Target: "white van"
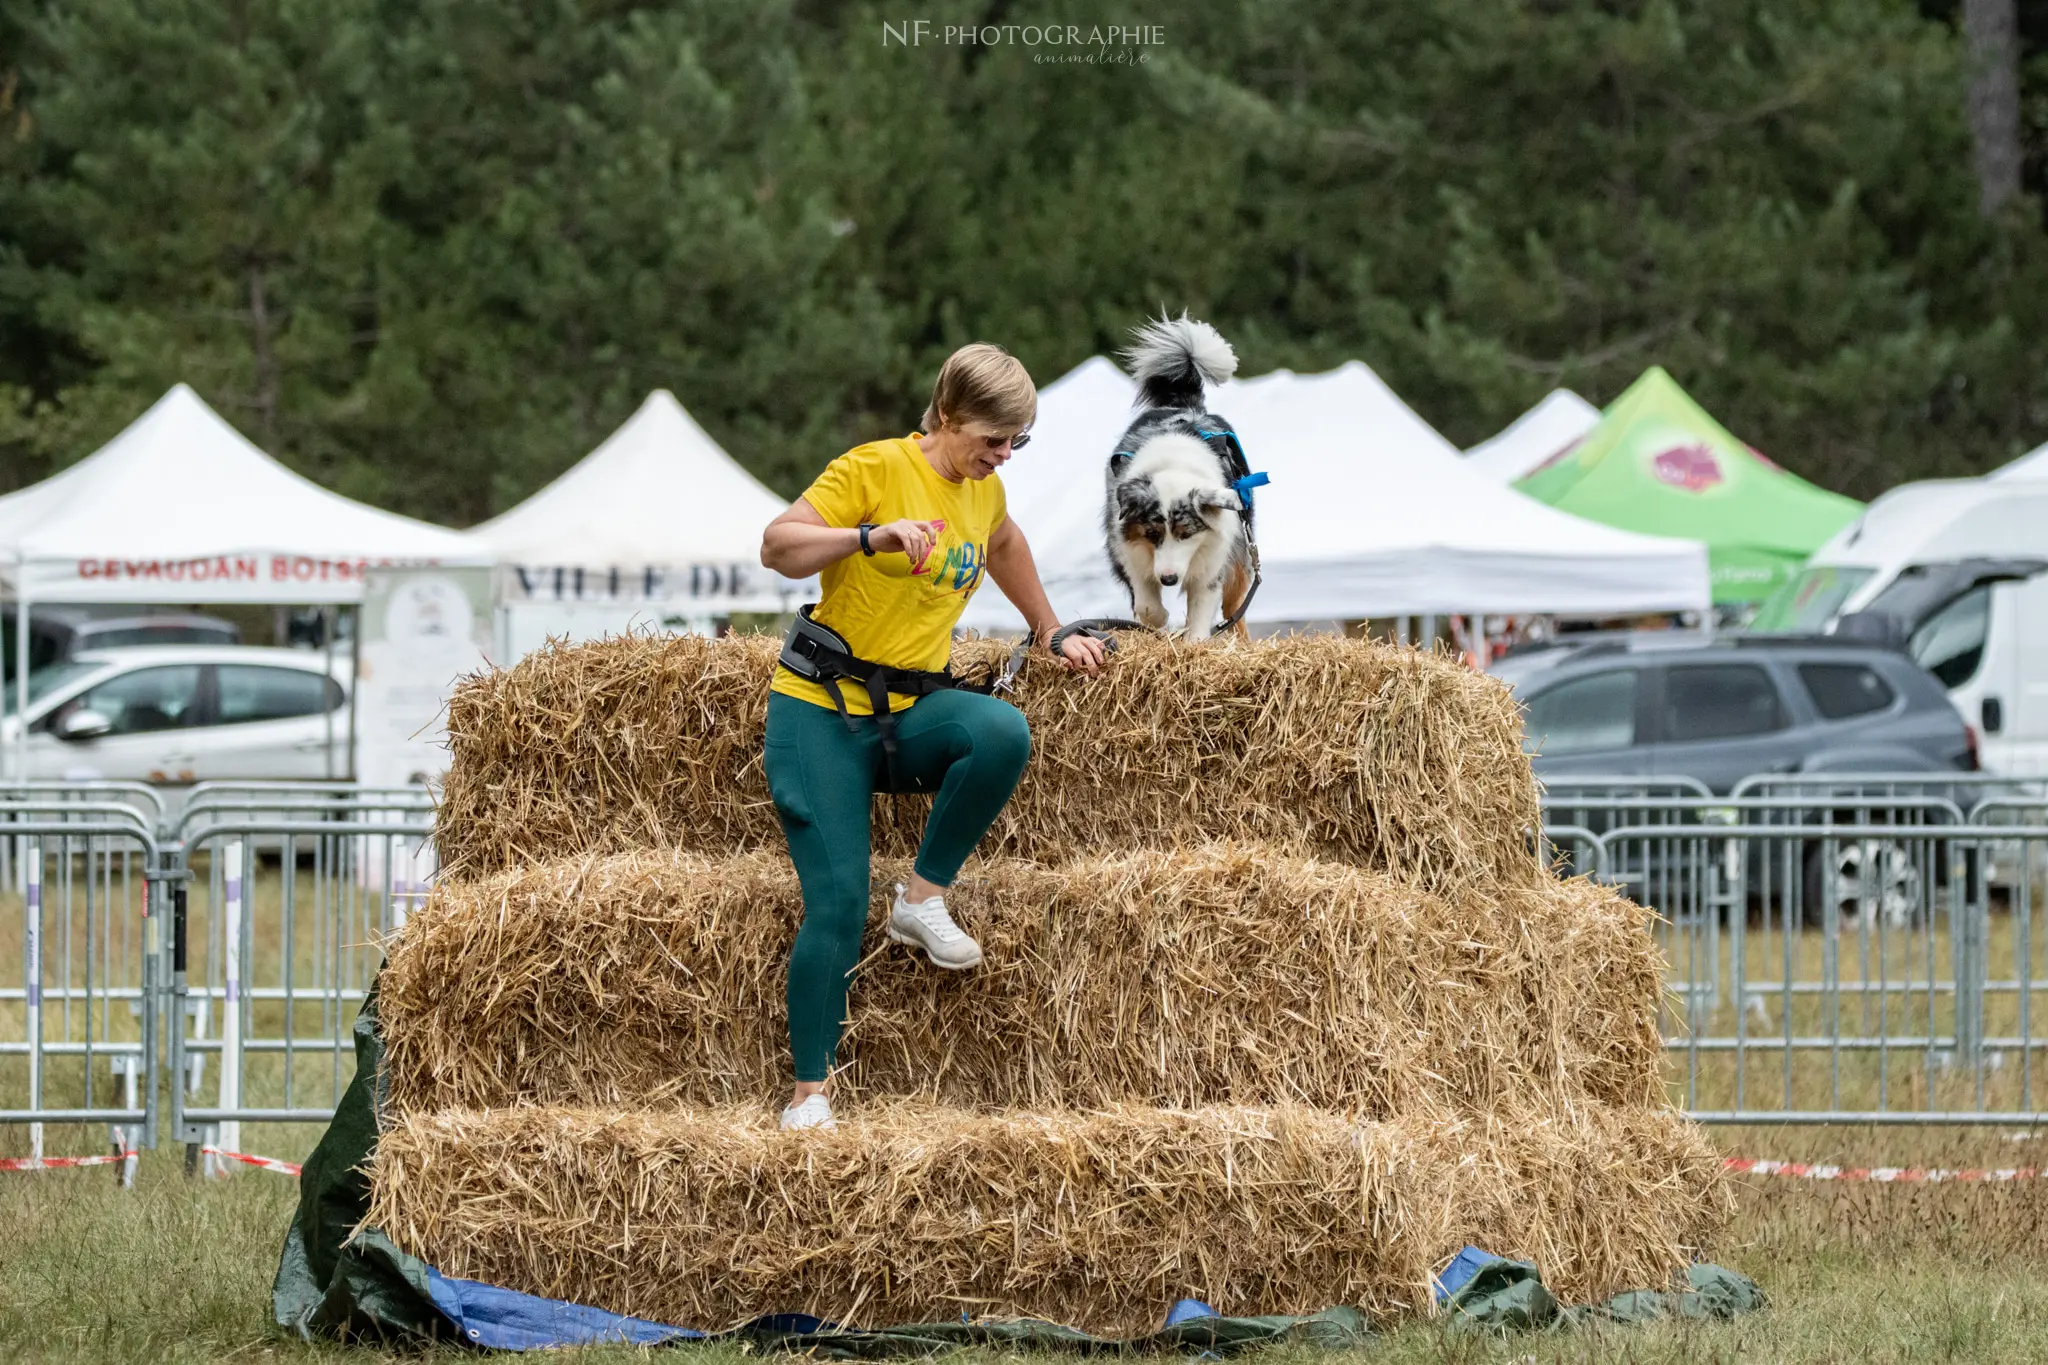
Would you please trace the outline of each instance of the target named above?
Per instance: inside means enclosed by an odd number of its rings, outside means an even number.
[[[1762,607],[1749,629],[1800,633],[1837,631],[1848,617],[1853,633],[1894,638],[1944,683],[1958,709],[1979,736],[1981,764],[1989,772],[2017,776],[2048,776],[2048,483],[1970,479],[1919,482],[1888,491],[1816,553],[1797,577]]]

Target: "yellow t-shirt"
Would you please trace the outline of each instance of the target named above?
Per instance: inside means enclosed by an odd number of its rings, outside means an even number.
[[[867,443],[834,459],[803,495],[828,525],[845,528],[910,519],[941,524],[922,563],[913,564],[904,553],[852,554],[822,571],[822,597],[812,617],[842,635],[855,657],[897,668],[937,672],[948,664],[953,627],[984,576],[990,535],[1006,516],[1005,495],[998,476],[954,482],[942,478],[927,460],[913,436]],[[834,704],[824,687],[777,667],[771,690],[829,708]],[[869,715],[872,709],[862,684],[844,679],[839,684],[849,714]],[[891,693],[890,711],[904,710],[915,698]]]

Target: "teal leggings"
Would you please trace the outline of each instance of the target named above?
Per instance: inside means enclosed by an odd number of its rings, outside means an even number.
[[[829,1076],[845,1014],[849,975],[858,960],[870,902],[871,803],[888,781],[877,725],[872,717],[854,717],[854,733],[836,711],[777,693],[769,699],[764,760],[769,786],[800,881],[805,913],[791,959],[787,984],[789,1031],[797,1081],[818,1083]],[[946,887],[1014,791],[1029,756],[1030,730],[1020,710],[992,696],[945,690],[922,698],[895,717],[899,743],[898,771],[907,789],[937,792],[914,867],[918,875]]]

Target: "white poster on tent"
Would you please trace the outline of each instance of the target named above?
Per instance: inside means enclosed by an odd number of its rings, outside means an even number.
[[[718,626],[717,618],[707,614],[653,604],[624,604],[609,601],[513,601],[499,608],[498,655],[510,663],[552,643],[574,644],[628,634],[714,634]]]
[[[459,678],[492,663],[492,572],[481,568],[372,570],[365,583],[356,694],[356,771],[359,781],[374,786],[404,786],[438,779],[447,767],[446,705]]]

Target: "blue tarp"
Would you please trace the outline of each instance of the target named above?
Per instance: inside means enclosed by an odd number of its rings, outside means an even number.
[[[443,1274],[427,1266],[425,1279],[431,1301],[462,1338],[482,1348],[517,1351],[610,1344],[653,1346],[711,1340],[704,1332],[540,1297]],[[1035,1322],[932,1324],[874,1331],[849,1330],[807,1314],[781,1314],[757,1319],[727,1335],[790,1346],[828,1347],[842,1354],[895,1354],[910,1340],[935,1345],[981,1341],[1122,1348],[1133,1343],[1108,1341],[1058,1324]],[[1170,1308],[1161,1332],[1143,1340],[1151,1344],[1209,1346],[1246,1344],[1291,1335],[1338,1345],[1363,1339],[1365,1325],[1330,1313],[1311,1319],[1222,1319],[1208,1303],[1184,1298]],[[1325,1330],[1300,1333],[1295,1327],[1310,1322]]]
[[[1474,1246],[1466,1245],[1435,1278],[1435,1301],[1441,1306],[1466,1286],[1478,1271],[1490,1263],[1503,1258]]]
[[[1310,1318],[1225,1319],[1200,1300],[1184,1299],[1173,1305],[1160,1332],[1132,1342],[1107,1341],[1068,1327],[1042,1322],[927,1324],[871,1331],[849,1330],[810,1315],[786,1314],[758,1319],[724,1336],[848,1356],[879,1356],[970,1343],[1124,1349],[1142,1345],[1230,1348],[1288,1336],[1333,1346],[1360,1343],[1366,1331],[1364,1322],[1344,1309]],[[1638,1291],[1583,1309],[1564,1309],[1544,1288],[1534,1266],[1467,1245],[1435,1278],[1436,1298],[1455,1328],[1536,1329],[1569,1326],[1590,1317],[1629,1323],[1667,1316],[1727,1318],[1762,1307],[1762,1297],[1748,1280],[1714,1266],[1694,1266],[1688,1290],[1673,1293]],[[517,1351],[603,1344],[652,1346],[711,1340],[706,1333],[450,1277],[427,1267],[424,1276],[433,1305],[463,1338],[480,1347]]]
[[[611,1313],[599,1309],[544,1298],[450,1276],[429,1267],[426,1278],[432,1303],[453,1323],[462,1337],[481,1347],[514,1351],[598,1344],[624,1344],[650,1346],[705,1338],[704,1332]]]

